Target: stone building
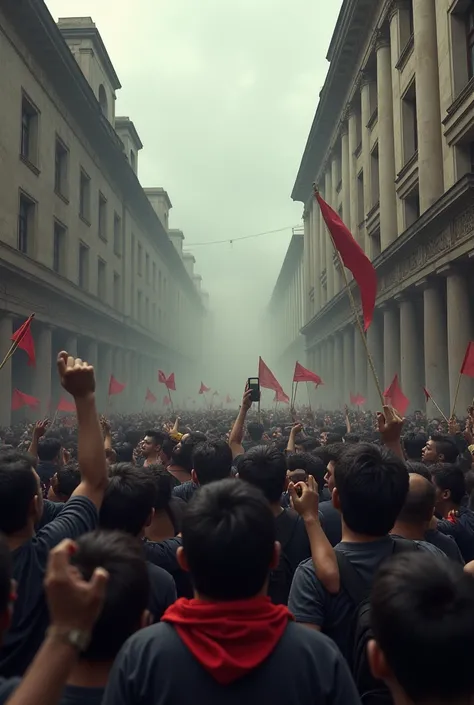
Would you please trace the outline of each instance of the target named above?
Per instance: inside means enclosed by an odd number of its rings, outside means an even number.
[[[294,229],[288,249],[268,306],[265,312],[263,321],[265,360],[270,366],[287,392],[291,385],[291,381],[296,361],[305,362],[304,336],[300,333],[304,324],[303,303],[303,260],[304,238],[303,230]]]
[[[98,370],[100,404],[104,409],[110,373],[128,385],[123,394],[113,400],[113,409],[141,409],[147,386],[158,394],[157,369],[175,372],[183,388],[188,382],[194,365],[199,362],[201,330],[206,311],[192,262],[183,258],[183,232],[169,229],[170,198],[163,188],[142,189],[138,177],[138,161],[142,143],[131,118],[115,116],[115,101],[120,82],[98,31],[90,18],[63,19],[56,25],[42,0],[7,0],[0,5],[0,107],[0,355],[6,354],[12,333],[31,312],[37,313],[32,327],[38,361],[35,369],[28,368],[21,350],[0,373],[0,425],[9,425],[11,389],[16,388],[40,398],[43,412],[54,406],[60,394],[53,363],[58,351],[63,348],[93,363]]]
[[[325,382],[325,403],[337,406],[349,400],[349,392],[364,394],[372,410],[380,404],[372,376],[368,374],[363,344],[354,324],[342,277],[317,205],[311,197],[312,183],[316,181],[323,196],[341,216],[377,269],[378,291],[375,317],[367,337],[382,388],[398,373],[412,409],[424,407],[424,384],[447,414],[453,402],[467,342],[474,337],[473,293],[474,219],[474,9],[473,0],[344,0],[327,56],[330,65],[291,197],[304,203],[305,252],[304,261],[305,340],[309,366],[319,371]],[[462,415],[473,397],[472,379],[462,378],[457,409]],[[427,413],[436,414],[429,401]]]

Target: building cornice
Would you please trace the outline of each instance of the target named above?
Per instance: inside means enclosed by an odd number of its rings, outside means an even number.
[[[129,117],[120,116],[115,118],[115,129],[119,128],[127,129],[135,142],[135,143],[139,150],[143,149],[143,145],[133,122]]]
[[[57,25],[64,39],[74,39],[78,37],[83,38],[90,39],[93,43],[99,59],[103,65],[114,90],[118,90],[122,87],[99,31],[92,21],[90,26],[84,26],[79,24],[76,26],[70,26],[74,19],[84,19],[82,18],[59,18]]]

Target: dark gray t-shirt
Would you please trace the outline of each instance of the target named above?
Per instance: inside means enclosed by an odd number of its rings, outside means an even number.
[[[350,644],[352,623],[356,607],[343,588],[335,595],[330,594],[316,577],[311,558],[299,566],[294,577],[289,598],[288,606],[298,622],[319,626],[324,633],[333,639],[346,657],[350,657]],[[334,548],[346,555],[365,583],[370,586],[381,563],[393,553],[393,539],[388,536],[372,542],[358,543],[341,542]]]
[[[58,705],[101,705],[105,688],[95,687],[91,688],[68,685],[66,685]]]
[[[323,518],[322,522],[324,531],[329,541],[333,547],[340,543],[342,538],[342,529],[341,516],[338,510],[333,505],[332,500],[327,500],[329,501],[320,502],[319,507],[319,511]]]
[[[21,679],[17,678],[13,678],[7,679],[0,677],[0,705],[5,705],[9,698],[21,681]]]
[[[162,616],[168,607],[175,602],[177,598],[175,581],[171,575],[166,571],[150,562],[147,562],[148,573],[150,580],[150,592],[149,609],[153,617],[153,622],[159,622]]]
[[[273,652],[262,664],[247,675],[227,685],[220,685],[212,676],[192,655],[177,634],[173,626],[167,623],[158,624],[138,632],[127,641],[115,661],[106,690],[103,705],[194,705],[196,700],[207,705],[259,705],[266,703],[278,705],[360,705],[360,700],[347,665],[336,646],[322,634],[291,622]]]
[[[58,515],[38,532],[34,537],[12,552],[13,576],[17,583],[18,598],[15,604],[11,626],[5,636],[0,652],[0,672],[5,676],[19,676],[23,674],[33,659],[43,640],[49,621],[43,587],[43,583],[49,551],[64,539],[69,538],[74,539],[98,527],[98,513],[94,504],[86,496],[72,497],[63,507]]]

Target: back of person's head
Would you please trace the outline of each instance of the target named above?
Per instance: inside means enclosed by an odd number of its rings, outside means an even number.
[[[25,527],[33,510],[32,505],[36,496],[40,495],[38,478],[33,472],[36,462],[34,458],[27,453],[16,450],[8,450],[0,453],[0,531],[8,536],[17,532]]]
[[[434,485],[427,479],[421,475],[416,473],[409,473],[409,489],[403,506],[398,516],[398,521],[403,522],[407,524],[418,525],[429,523],[433,516],[435,506],[436,494]]]
[[[248,483],[227,479],[205,485],[187,506],[182,521],[182,532],[184,556],[198,595],[217,600],[237,600],[253,597],[261,591],[275,560],[275,520],[269,505],[260,491]]]
[[[431,471],[427,465],[422,462],[408,460],[406,463],[409,473],[418,474],[422,476],[430,482],[432,481],[431,475]]]
[[[252,441],[257,442],[261,441],[264,433],[264,427],[261,423],[255,422],[249,422],[247,425],[247,432]]]
[[[50,462],[58,460],[59,458],[62,446],[60,439],[54,437],[46,436],[41,438],[38,444],[37,454],[39,461],[48,461]]]
[[[353,432],[349,432],[344,435],[344,442],[347,444],[356,444],[360,442],[360,438],[359,434]]]
[[[177,442],[170,438],[166,438],[168,439],[165,439],[162,445],[162,453],[168,460],[171,459],[172,454],[174,449],[177,444]]]
[[[151,520],[155,497],[155,488],[153,480],[148,472],[147,468],[139,467],[126,463],[120,463],[110,467],[109,474],[109,482],[106,489],[100,511],[100,517],[99,521],[101,528],[112,530],[120,530],[136,536],[140,533],[144,526]]]
[[[132,444],[125,442],[115,445],[114,444],[114,448],[116,456],[116,463],[133,463],[133,454],[134,448]]]
[[[56,473],[56,480],[54,484],[54,488],[55,494],[68,499],[81,482],[81,475],[78,462],[76,461],[70,461],[69,463],[59,468]]]
[[[105,569],[109,575],[104,603],[100,615],[93,628],[91,641],[86,651],[81,654],[81,659],[96,662],[105,662],[113,660],[126,640],[144,624],[144,618],[149,599],[150,588],[148,571],[143,548],[139,539],[120,532],[97,531],[84,535],[77,540],[78,548],[71,560],[86,580],[90,580],[96,568],[100,567]]]
[[[451,437],[440,434],[432,434],[431,439],[436,445],[436,449],[439,456],[442,456],[442,463],[455,463],[459,455],[459,450],[455,442]]]
[[[296,453],[288,454],[286,458],[287,468],[290,472],[300,469],[304,470],[307,475],[312,475],[318,484],[319,491],[321,492],[324,487],[324,477],[326,473],[326,467],[321,459],[310,453]]]
[[[344,442],[343,441],[343,434],[332,431],[331,431],[327,433],[326,444],[326,445],[330,445],[340,443]]]
[[[153,482],[155,491],[154,498],[154,507],[155,511],[165,511],[169,505],[172,496],[173,482],[173,478],[167,470],[163,466],[156,464],[151,464],[146,468],[149,475]]]
[[[321,443],[318,439],[311,437],[307,438],[304,438],[296,442],[296,445],[301,448],[303,452],[309,453],[317,448],[321,447]]]
[[[432,477],[434,485],[445,495],[444,499],[449,499],[454,505],[460,505],[466,493],[465,477],[462,471],[457,465],[446,463],[441,463],[432,466]]]
[[[423,448],[425,447],[429,437],[425,433],[417,432],[409,432],[404,435],[402,440],[406,456],[408,460],[419,461],[421,462]]]
[[[369,643],[369,659],[374,676],[385,680],[392,691],[401,688],[407,700],[414,704],[471,702],[474,692],[474,670],[472,666],[472,654],[474,650],[474,585],[472,577],[464,573],[459,565],[423,552],[406,552],[394,556],[390,561],[384,562],[374,580],[371,601],[371,619],[375,642]]]
[[[334,477],[338,504],[346,526],[356,533],[373,537],[382,537],[391,530],[403,506],[408,490],[409,481],[407,468],[404,462],[389,451],[381,447],[366,443],[347,447],[336,462]]]
[[[11,580],[12,578],[12,568],[11,553],[4,536],[0,534],[0,623],[4,629],[7,624],[4,624],[5,620],[11,600],[12,588]]]
[[[190,475],[193,468],[193,454],[195,446],[199,443],[205,442],[207,439],[204,433],[198,432],[193,432],[186,435],[173,449],[171,457],[171,464],[181,468]]]
[[[195,474],[195,481],[201,486],[217,480],[224,479],[230,477],[233,461],[232,452],[228,444],[224,441],[207,441],[198,444],[194,447],[192,459],[193,463],[193,470]]]
[[[259,488],[269,502],[274,503],[279,502],[281,495],[285,490],[287,466],[285,455],[272,446],[256,446],[239,458],[237,465],[238,472],[241,479]]]

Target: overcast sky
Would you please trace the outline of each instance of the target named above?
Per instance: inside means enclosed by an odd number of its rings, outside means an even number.
[[[291,201],[290,195],[328,67],[326,54],[342,0],[132,0],[45,0],[54,18],[91,15],[99,30],[123,87],[117,94],[116,114],[131,117],[145,147],[139,155],[139,177],[143,186],[163,186],[173,202],[170,225],[184,230],[187,245],[196,256],[196,271],[203,275],[203,287],[208,290],[221,318],[223,309],[247,308],[252,300],[253,331],[256,314],[267,304],[291,237],[291,226],[301,223],[302,205]],[[233,244],[193,247],[193,243],[235,238],[289,226],[287,231]],[[238,293],[245,293],[245,307],[236,306]]]

